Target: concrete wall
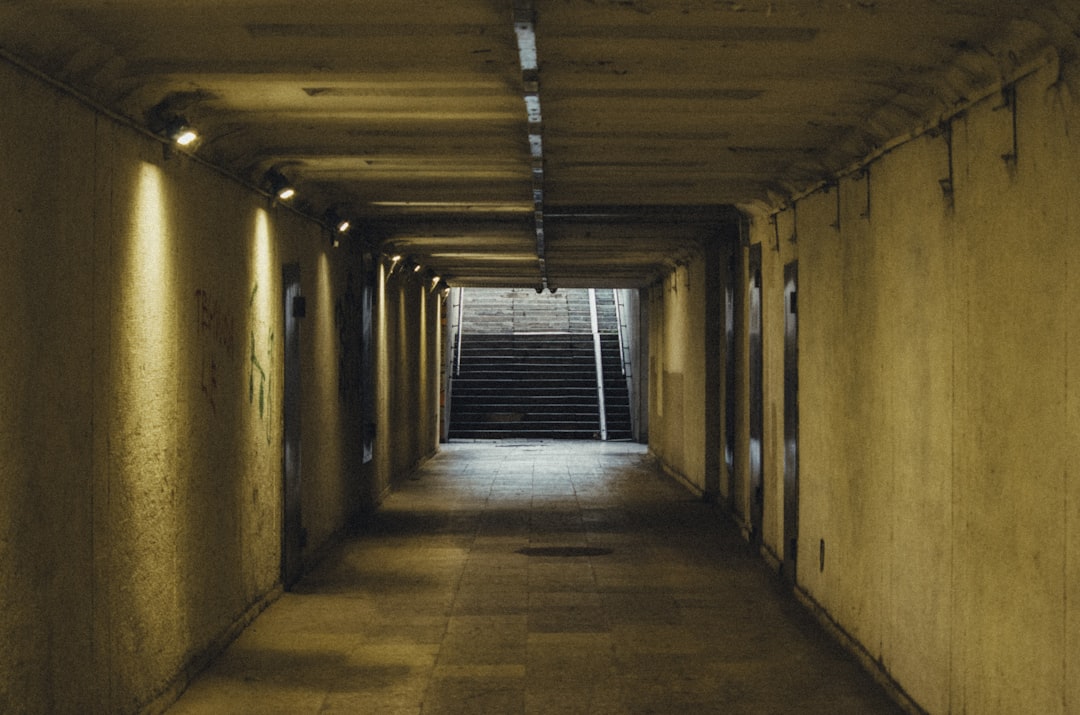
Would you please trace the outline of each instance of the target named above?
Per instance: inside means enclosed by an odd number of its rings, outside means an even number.
[[[705,378],[705,351],[703,327],[705,320],[705,260],[699,257],[678,268],[648,290],[649,334],[648,338],[649,354],[649,449],[671,473],[699,493],[706,490],[704,450]]]
[[[440,422],[441,320],[443,301],[440,294],[431,290],[431,283],[421,275],[404,269],[400,261],[382,260],[377,268],[376,351],[375,360],[376,384],[376,434],[374,495],[379,501],[392,487],[438,449]]]
[[[366,493],[391,480],[400,463],[361,464],[356,368],[349,358],[358,342],[353,327],[361,269],[358,251],[331,248],[322,228],[180,154],[166,159],[160,144],[70,99],[67,95],[4,64],[0,69],[0,144],[7,168],[0,175],[0,251],[5,269],[0,291],[0,544],[0,712],[131,712],[181,686],[191,667],[275,595],[280,580],[283,340],[282,264],[298,263],[308,310],[301,327],[303,504],[309,559],[349,523]],[[437,335],[435,303],[415,292],[384,300],[396,331],[380,336],[394,362],[378,376],[410,391],[403,397],[415,406],[385,420],[378,447],[401,462],[413,462],[434,448],[437,401],[423,402],[438,343],[419,334]],[[427,357],[398,361],[400,351]]]
[[[695,492],[710,500],[730,499],[730,485],[724,457],[726,384],[724,378],[726,358],[724,293],[727,285],[727,266],[731,252],[737,250],[737,222],[733,219],[715,227],[715,236],[661,281],[642,292],[643,316],[647,339],[641,345],[647,352],[647,370],[643,381],[648,398],[647,439],[651,453],[658,458],[667,471]]]
[[[1074,202],[1080,191],[1080,109],[1053,66],[1017,84],[1015,164],[1002,158],[1013,151],[1013,113],[998,94],[978,104],[950,124],[954,195],[947,198],[940,183],[950,172],[949,134],[917,138],[871,164],[867,174],[847,177],[831,190],[814,194],[778,216],[778,233],[764,216],[755,219],[751,238],[765,247],[767,545],[782,554],[776,506],[782,503],[778,430],[782,430],[782,264],[798,255],[799,264],[801,461],[798,585],[885,669],[916,702],[931,712],[1076,712],[1080,707],[1080,445],[1080,395],[1074,377],[1080,373],[1080,282],[1071,274],[1080,261],[1080,218]]]

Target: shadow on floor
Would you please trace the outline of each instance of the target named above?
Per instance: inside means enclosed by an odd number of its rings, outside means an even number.
[[[258,618],[176,704],[171,713],[589,713],[821,713],[831,715],[902,712],[806,612],[714,507],[694,499],[658,470],[639,445],[543,442],[508,445],[477,443],[451,444],[394,493],[368,524]]]

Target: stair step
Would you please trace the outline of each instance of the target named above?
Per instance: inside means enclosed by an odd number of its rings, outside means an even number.
[[[454,375],[451,396],[450,437],[456,439],[541,438],[568,439],[598,439],[599,405],[596,383],[596,348],[589,297],[587,290],[566,290],[538,296],[533,290],[465,289],[458,375]],[[600,290],[596,296],[609,439],[629,439],[629,396],[622,367],[613,292]]]

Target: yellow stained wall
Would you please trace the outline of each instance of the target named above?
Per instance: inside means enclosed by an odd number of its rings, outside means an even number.
[[[41,91],[29,103],[6,101],[7,109],[0,114],[0,144],[9,170],[0,173],[0,249],[4,267],[0,290],[0,482],[0,638],[6,649],[0,664],[0,710],[45,712],[86,710],[95,674],[83,665],[94,661],[94,604],[83,595],[95,578],[94,521],[94,420],[95,322],[93,273],[83,267],[96,261],[93,219],[96,198],[84,184],[85,176],[52,175],[47,166],[78,162],[93,167],[96,146],[80,139],[94,137],[95,121],[91,115],[68,112],[64,103]],[[7,98],[35,88],[24,78],[0,68],[0,97]],[[34,211],[39,201],[57,204],[53,212]],[[37,126],[36,136],[28,141],[22,132]],[[64,499],[66,494],[79,494],[81,498]]]
[[[375,474],[373,498],[379,500],[423,461],[437,452],[439,441],[439,378],[441,367],[441,323],[442,297],[422,275],[406,270],[400,261],[385,259],[378,265],[375,352],[375,372],[377,376]]]
[[[1080,346],[1080,282],[1072,275],[1080,260],[1080,218],[1074,198],[1080,193],[1080,111],[1053,66],[1017,84],[1016,165],[1002,158],[1013,151],[1013,115],[1000,96],[989,97],[952,122],[953,206],[939,182],[949,176],[949,135],[923,136],[872,163],[867,175],[846,178],[830,191],[812,195],[780,215],[781,256],[799,254],[801,448],[799,586],[868,651],[915,701],[932,713],[1019,712],[1063,713],[1080,711],[1080,478],[1078,458]],[[782,429],[782,274],[775,254],[766,270],[766,427],[772,461],[766,503],[781,504],[777,431]],[[773,515],[765,540],[778,552],[781,521]],[[756,218],[754,238],[767,244],[771,225]]]
[[[661,461],[668,471],[699,493],[706,491],[705,466],[705,339],[702,327],[705,321],[704,259],[697,257],[679,268],[648,290],[649,330],[649,449]]]
[[[0,711],[130,713],[182,686],[192,665],[275,594],[279,580],[281,531],[282,264],[299,263],[308,316],[302,320],[303,506],[309,557],[346,525],[375,470],[361,470],[358,406],[341,395],[341,326],[334,318],[348,293],[348,279],[360,279],[358,253],[332,250],[322,228],[179,154],[166,160],[160,144],[98,114],[35,78],[0,63],[0,145],[8,167],[0,178],[0,248],[6,271],[0,286],[0,365],[0,641],[8,655],[0,660]]]

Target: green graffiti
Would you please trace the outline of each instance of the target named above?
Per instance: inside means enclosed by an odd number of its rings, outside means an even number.
[[[265,399],[264,401],[265,389],[265,385],[267,377],[266,372],[260,362],[256,349],[256,337],[254,331],[250,335],[250,359],[249,382],[249,403],[253,403],[254,399],[255,385],[255,376],[257,370],[259,378],[259,407],[260,417],[264,417]]]
[[[266,347],[261,359],[257,338],[257,330],[253,328],[250,333],[249,370],[249,404],[253,406],[257,404],[258,414],[264,425],[267,444],[271,444],[272,436],[272,420],[268,418],[271,412],[272,382],[270,375],[270,369],[273,363],[275,333],[272,327],[267,330]],[[257,282],[253,288],[249,301],[249,307],[254,308],[255,300],[259,287]]]

